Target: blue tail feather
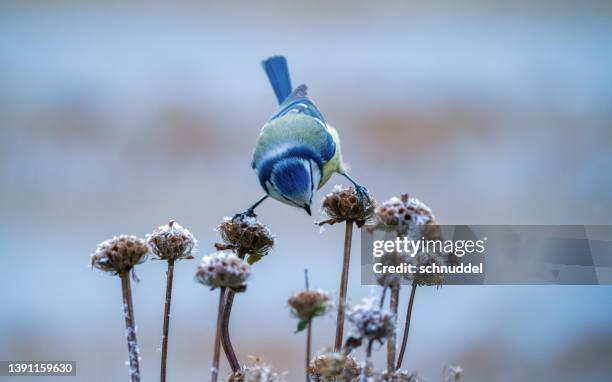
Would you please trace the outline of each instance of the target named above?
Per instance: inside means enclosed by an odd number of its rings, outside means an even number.
[[[289,74],[287,61],[284,56],[273,56],[263,61],[262,65],[266,73],[275,93],[280,105],[291,94],[292,90],[291,82]]]

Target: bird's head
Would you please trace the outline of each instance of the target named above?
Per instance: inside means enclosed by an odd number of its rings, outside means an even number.
[[[321,178],[321,170],[317,161],[311,158],[294,156],[288,156],[277,161],[271,166],[271,170],[268,178],[265,183],[265,187],[270,196],[284,203],[303,209],[310,215],[313,196]]]

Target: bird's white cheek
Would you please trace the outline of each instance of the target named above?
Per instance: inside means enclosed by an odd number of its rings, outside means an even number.
[[[319,185],[321,178],[321,173],[315,161],[311,163],[312,173],[312,180],[313,184],[312,193],[314,194],[319,187]]]
[[[269,195],[273,198],[281,202],[291,206],[296,206],[291,202],[289,201],[281,195],[271,181],[267,181],[266,184],[268,192]]]

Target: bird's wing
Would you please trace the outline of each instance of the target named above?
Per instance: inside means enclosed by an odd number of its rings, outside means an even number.
[[[327,127],[324,119],[321,113],[314,103],[307,95],[307,86],[303,84],[295,89],[284,101],[279,107],[278,111],[270,118],[270,121],[283,116],[289,113],[301,113],[310,116],[316,120],[323,128]]]

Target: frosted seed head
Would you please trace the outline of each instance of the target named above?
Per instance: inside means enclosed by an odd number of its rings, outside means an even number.
[[[354,326],[348,341],[349,347],[352,342],[358,345],[364,340],[382,342],[395,332],[395,318],[394,314],[387,310],[380,308],[374,300],[365,300],[362,304],[355,306],[350,312],[348,316],[348,321]]]
[[[377,207],[375,213],[375,224],[369,229],[382,229],[388,231],[395,231],[399,234],[405,234],[413,227],[428,225],[437,225],[435,218],[430,208],[419,200],[415,198],[411,198],[406,194],[401,194],[400,197],[393,197]]]
[[[174,221],[170,221],[168,224],[160,226],[146,237],[152,251],[159,259],[168,260],[172,260],[189,259],[193,258],[191,254],[197,244],[197,241],[190,231]]]
[[[150,251],[150,248],[146,241],[135,236],[125,235],[121,235],[100,243],[97,247],[94,253],[90,255],[90,263],[91,267],[102,271],[109,272],[113,274],[117,274],[131,270],[135,265],[140,264],[146,260],[147,255]]]
[[[286,382],[284,373],[277,373],[273,371],[271,366],[265,363],[261,358],[255,357],[249,357],[254,361],[254,365],[248,366],[243,366],[241,370],[233,373],[226,379],[226,382]]]
[[[361,373],[361,368],[359,364],[352,356],[337,352],[328,352],[316,356],[311,362],[308,369],[309,375],[314,382],[333,382],[337,381],[350,382],[357,381]]]
[[[424,382],[417,374],[413,372],[409,372],[405,370],[398,370],[394,371],[390,374],[386,371],[376,375],[374,378],[374,382]]]
[[[242,292],[246,290],[246,282],[250,275],[250,266],[243,260],[231,253],[221,252],[217,252],[210,255],[203,257],[201,264],[197,268],[195,277],[196,281],[213,289],[224,287],[238,292]]]
[[[274,237],[266,226],[253,217],[245,216],[241,216],[235,219],[227,217],[224,220],[217,228],[225,244],[216,244],[217,249],[230,249],[244,255],[249,255],[249,263],[253,263],[269,253],[274,244]]]
[[[328,219],[318,222],[318,225],[339,223],[345,221],[350,221],[355,222],[358,227],[363,226],[373,215],[375,208],[375,201],[371,194],[369,198],[363,197],[361,201],[354,187],[346,188],[336,186],[332,192],[324,197],[322,201],[322,208]]]
[[[386,272],[378,275],[377,280],[378,284],[385,287],[390,287],[400,285],[404,274],[398,273],[394,273]],[[405,262],[409,261],[409,256],[395,252],[390,253],[385,253],[380,259],[381,264],[384,266],[399,266]]]

